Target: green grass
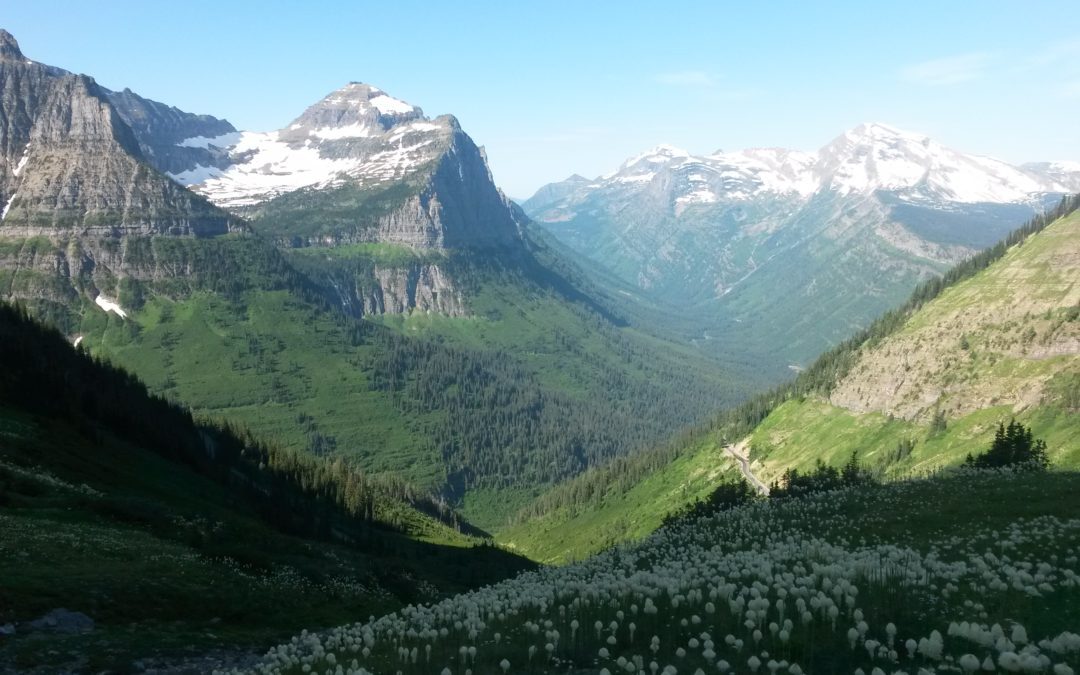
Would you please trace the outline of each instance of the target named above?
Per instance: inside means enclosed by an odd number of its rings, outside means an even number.
[[[1080,474],[1071,472],[956,472],[872,488],[852,488],[795,499],[758,501],[665,528],[648,539],[572,565],[526,574],[476,593],[324,633],[297,636],[260,665],[292,675],[308,663],[313,673],[355,660],[374,673],[398,670],[411,675],[444,672],[499,672],[502,658],[515,673],[618,672],[637,657],[635,671],[672,664],[680,672],[712,671],[722,658],[725,672],[769,672],[781,659],[809,673],[954,670],[965,653],[998,667],[1005,652],[1040,650],[1063,673],[1080,665],[1076,650],[1059,650],[1045,642],[1075,628],[1080,618],[1080,587],[1075,578],[1076,547],[1080,541]],[[997,623],[1004,639],[983,642],[958,635],[961,621],[988,633]],[[400,660],[397,649],[417,646],[420,659],[414,664]],[[366,636],[369,649],[360,654],[349,645]],[[409,629],[435,628],[434,635],[412,636]],[[940,641],[940,654],[924,647],[920,643]],[[457,648],[469,646],[466,659]]]
[[[0,406],[0,624],[33,620],[58,606],[88,614],[97,622],[94,633],[60,638],[20,629],[17,637],[0,643],[0,660],[20,668],[56,666],[81,661],[87,671],[128,670],[133,659],[157,655],[167,657],[221,648],[260,650],[304,626],[328,626],[497,579],[522,565],[492,548],[463,550],[476,542],[417,512],[402,515],[409,536],[386,531],[354,546],[287,535],[271,528],[217,484],[154,454],[115,439],[100,430],[88,437],[63,424]]]
[[[658,528],[666,516],[699,499],[706,497],[719,483],[737,477],[737,468],[712,440],[703,440],[668,465],[625,490],[615,489],[603,497],[597,506],[584,509],[561,509],[542,517],[513,525],[499,531],[495,541],[509,549],[543,563],[559,564],[582,559],[617,544],[639,540]]]
[[[858,452],[861,464],[883,470],[888,478],[923,474],[961,463],[969,453],[977,454],[988,449],[998,424],[1015,419],[1031,427],[1034,435],[1047,441],[1052,464],[1063,469],[1080,469],[1080,427],[1076,413],[1049,406],[1041,406],[1015,413],[1010,406],[997,406],[979,410],[959,418],[950,419],[944,432],[931,433],[929,424],[911,422],[876,413],[857,414],[819,400],[789,400],[771,413],[756,429],[751,438],[755,473],[767,483],[776,480],[787,469],[809,470],[818,459],[834,466],[842,465],[853,452]],[[910,455],[897,462],[889,457],[901,441],[913,441],[915,445]]]

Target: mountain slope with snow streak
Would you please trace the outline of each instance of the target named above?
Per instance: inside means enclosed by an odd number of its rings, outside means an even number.
[[[311,106],[285,129],[267,132],[243,132],[214,139],[195,138],[182,140],[179,145],[218,144],[228,150],[231,162],[226,168],[201,166],[172,175],[175,180],[189,186],[223,207],[250,207],[286,193],[306,188],[325,189],[350,181],[369,186],[400,180],[433,161],[444,151],[458,126],[452,117],[445,116],[432,120],[425,118],[421,109],[399,100],[370,85],[351,83]]]

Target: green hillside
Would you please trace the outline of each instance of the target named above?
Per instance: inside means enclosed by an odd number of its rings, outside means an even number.
[[[1046,441],[1055,467],[1080,468],[1080,261],[1080,199],[1072,198],[1046,217],[1037,218],[1005,241],[918,288],[907,303],[824,355],[790,383],[722,413],[695,433],[627,460],[599,468],[562,485],[523,508],[517,525],[499,534],[501,540],[523,553],[548,562],[578,559],[613,542],[641,538],[667,514],[702,496],[738,467],[722,450],[724,443],[738,443],[749,449],[754,474],[769,484],[789,469],[810,470],[819,459],[838,467],[856,451],[863,466],[889,479],[922,475],[956,464],[988,447],[999,423],[1017,419]],[[648,489],[654,482],[677,486],[694,485],[693,489],[656,494]],[[692,481],[691,476],[711,476],[712,484]]]
[[[756,472],[768,482],[788,468],[806,468],[819,458],[836,465],[858,450],[863,461],[888,476],[917,474],[956,464],[989,445],[998,424],[1015,417],[1047,442],[1054,465],[1080,468],[1080,237],[1080,213],[1073,212],[1008,251],[990,267],[947,288],[908,318],[896,331],[858,347],[848,372],[826,392],[783,403],[750,436]]]
[[[798,498],[757,500],[710,516],[673,523],[637,545],[619,547],[576,564],[540,569],[476,592],[343,626],[326,633],[307,632],[273,650],[251,672],[332,672],[337,663],[356,672],[450,673],[775,672],[789,673],[908,672],[1074,672],[1080,665],[1080,590],[1074,569],[1080,537],[1080,473],[988,470],[951,472],[934,478],[831,491]]]
[[[355,460],[368,471],[395,475],[424,491],[437,490],[467,509],[468,518],[491,530],[506,524],[507,511],[492,499],[527,499],[539,489],[609,459],[648,446],[748,394],[750,386],[691,349],[632,329],[558,273],[525,253],[504,260],[370,244],[318,249],[286,249],[284,256],[255,236],[208,239],[149,238],[125,242],[129,263],[154,272],[143,277],[96,281],[129,314],[126,319],[102,311],[71,286],[59,303],[40,299],[21,267],[9,272],[15,285],[25,284],[36,314],[50,318],[92,352],[130,368],[155,391],[206,414],[235,421],[290,448]],[[467,311],[460,317],[417,311],[355,319],[335,305],[331,282],[350,281],[377,267],[393,270],[432,260],[459,280]]]
[[[60,334],[34,324],[18,311],[0,305],[0,561],[0,625],[13,624],[17,633],[0,643],[0,662],[14,666],[126,672],[135,657],[173,659],[197,650],[261,649],[303,626],[324,626],[497,580],[530,565],[525,562],[455,528],[453,514],[348,467],[266,445],[239,432],[193,421],[187,412],[149,394],[139,381],[72,348]],[[59,607],[87,614],[95,623],[94,633],[63,635],[32,631],[26,624]]]

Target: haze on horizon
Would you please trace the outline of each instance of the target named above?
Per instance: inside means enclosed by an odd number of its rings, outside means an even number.
[[[497,182],[510,196],[525,198],[540,186],[576,173],[591,177],[613,170],[627,157],[664,142],[699,153],[764,145],[813,151],[855,124],[873,120],[921,132],[962,151],[995,156],[1013,163],[1080,158],[1080,14],[1068,0],[1042,0],[1021,4],[911,2],[900,8],[844,2],[823,8],[791,3],[736,7],[702,2],[580,7],[566,1],[531,5],[476,2],[432,7],[423,2],[305,7],[274,3],[216,5],[202,0],[170,8],[124,1],[102,6],[46,1],[7,7],[2,26],[14,34],[29,58],[95,76],[107,88],[125,88],[189,111],[224,117],[241,129],[266,130],[283,127],[309,105],[351,80],[368,82],[435,115],[450,112],[488,153]]]

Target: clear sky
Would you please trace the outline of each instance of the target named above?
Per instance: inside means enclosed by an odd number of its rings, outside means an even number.
[[[765,145],[814,150],[861,121],[878,121],[927,134],[958,149],[1013,161],[1080,159],[1080,4],[1079,0],[849,2],[681,1],[645,2],[561,1],[423,2],[396,0],[338,2],[68,1],[5,2],[0,25],[14,33],[27,57],[91,75],[108,88],[125,88],[188,110],[227,118],[242,130],[282,128],[308,105],[349,81],[365,81],[422,108],[430,115],[453,113],[476,141],[487,148],[496,180],[512,197],[526,197],[543,184],[576,173],[592,177],[616,168],[625,158],[664,142],[698,153]]]

